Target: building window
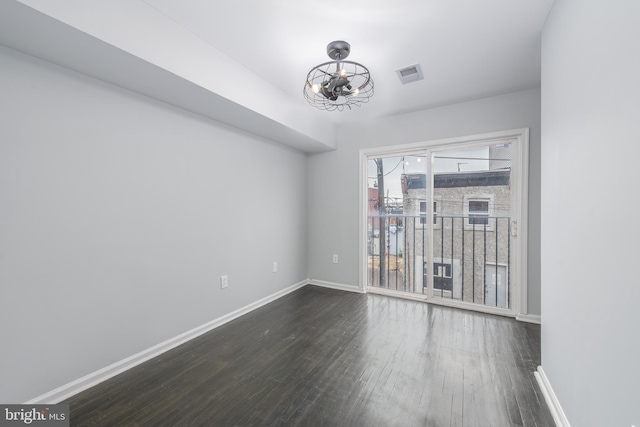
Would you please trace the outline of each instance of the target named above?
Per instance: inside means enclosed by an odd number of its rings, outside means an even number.
[[[419,204],[420,224],[425,226],[426,222],[427,212],[427,201],[420,201]],[[439,204],[439,200],[433,200],[433,224],[435,228],[438,228],[439,223],[438,219],[439,213],[438,215]]]
[[[433,201],[433,224],[435,225],[437,224],[437,220],[438,214],[437,216],[438,208],[438,203],[437,201]]]
[[[426,224],[426,213],[427,209],[426,208],[427,204],[426,201],[420,201],[419,205],[420,213],[420,224],[422,225]]]
[[[451,278],[452,278],[452,269],[451,264],[445,263],[434,263],[434,277]]]
[[[494,222],[489,219],[492,215],[493,205],[493,195],[467,195],[464,200],[464,207],[466,219],[466,228],[480,227],[481,228],[493,229]]]
[[[442,262],[433,262],[433,282],[434,290],[449,291],[453,291],[452,267],[452,263]]]
[[[440,196],[435,196],[433,200],[433,229],[440,229],[442,225],[444,220],[442,217],[442,201]]]
[[[469,224],[473,224],[488,225],[489,209],[489,200],[468,200],[469,220]]]

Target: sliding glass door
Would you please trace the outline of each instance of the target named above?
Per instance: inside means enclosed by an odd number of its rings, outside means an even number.
[[[510,268],[512,204],[512,182],[511,141],[493,141],[488,143],[464,148],[444,149],[437,147],[431,152],[433,213],[432,232],[433,237],[431,270],[434,277],[430,295],[435,298],[454,300],[506,309],[510,307],[509,272]]]
[[[523,280],[522,243],[518,241],[518,226],[523,210],[523,190],[526,184],[523,154],[527,147],[526,132],[461,139],[403,146],[368,151],[363,150],[361,164],[366,164],[366,179],[364,212],[366,241],[363,245],[365,284],[369,291],[398,293],[446,304],[508,314],[520,309],[526,284]]]
[[[428,244],[428,226],[426,222],[426,155],[423,153],[369,158],[367,164],[367,286],[425,295],[426,284],[422,268],[425,249]]]

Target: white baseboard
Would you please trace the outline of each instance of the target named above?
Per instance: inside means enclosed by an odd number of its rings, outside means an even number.
[[[280,298],[308,284],[309,279],[302,281],[227,314],[147,349],[62,386],[28,401],[24,404],[55,404],[138,365],[178,346],[254,310]]]
[[[546,402],[549,408],[557,427],[570,427],[569,421],[563,411],[559,401],[542,367],[543,366],[538,366],[537,370],[534,375],[540,387]]]
[[[541,323],[541,317],[540,315],[530,314],[518,314],[517,316],[516,314],[516,319],[523,322],[532,323],[540,325]]]
[[[359,293],[365,293],[364,290],[358,287],[354,286],[336,283],[325,281],[314,279],[308,279],[307,284],[323,287],[340,290]]]

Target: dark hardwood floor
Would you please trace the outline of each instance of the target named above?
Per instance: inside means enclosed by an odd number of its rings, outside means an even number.
[[[525,426],[555,426],[533,374],[540,361],[540,327],[510,319],[371,294],[365,295],[307,286],[69,399],[72,426],[467,426],[492,427]]]

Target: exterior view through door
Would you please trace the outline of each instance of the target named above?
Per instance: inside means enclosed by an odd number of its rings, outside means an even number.
[[[515,273],[518,267],[517,225],[521,207],[519,158],[522,151],[519,138],[503,138],[489,140],[467,141],[463,143],[426,145],[424,149],[366,154],[366,284],[369,291],[387,290],[443,303],[513,315],[520,306],[522,288],[518,286],[520,279]]]

